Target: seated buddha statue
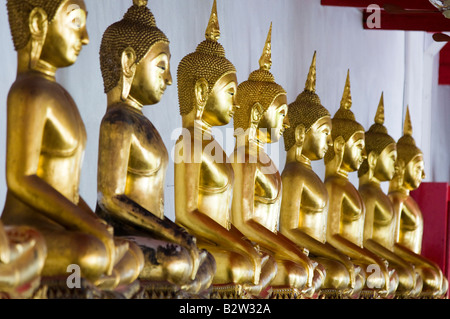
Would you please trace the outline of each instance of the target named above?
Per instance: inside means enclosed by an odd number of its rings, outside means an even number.
[[[206,39],[199,44],[194,52],[187,55],[180,61],[177,72],[179,106],[182,119],[183,131],[176,143],[174,157],[176,222],[186,228],[196,236],[198,246],[206,249],[213,255],[216,261],[217,269],[213,279],[213,288],[214,298],[258,296],[265,293],[276,272],[276,264],[273,259],[259,251],[231,222],[230,207],[234,178],[233,170],[227,155],[212,134],[212,128],[229,123],[237,106],[236,101],[237,80],[235,66],[226,58],[224,48],[219,42],[220,31],[217,17],[216,0],[214,2],[210,18],[205,34]]]
[[[412,128],[409,110],[407,107],[403,130],[403,135],[397,142],[397,159],[395,165],[395,173],[389,185],[389,191],[388,195],[392,202],[395,215],[397,219],[394,246],[394,252],[407,261],[415,265],[416,270],[422,279],[423,285],[421,296],[426,297],[441,297],[447,292],[448,286],[448,281],[437,264],[421,255],[421,251],[423,231],[423,220],[420,208],[413,198],[409,195],[411,191],[419,187],[421,182],[425,177],[423,155],[422,151],[418,148],[412,135]]]
[[[17,298],[21,299],[28,298],[32,298],[37,290],[40,282],[40,275],[45,262],[46,253],[47,253],[45,242],[43,236],[38,232],[32,228],[25,226],[4,226],[0,220],[0,299],[7,298]]]
[[[349,173],[357,171],[366,157],[364,128],[356,120],[351,108],[352,102],[351,97],[349,71],[348,73],[340,107],[332,119],[332,127],[331,134],[333,142],[333,147],[329,148],[324,158],[325,166],[325,183],[329,197],[329,206],[326,231],[326,241],[344,254],[350,257],[352,262],[360,266],[360,273],[365,277],[365,285],[363,289],[371,296],[379,296],[386,297],[391,295],[397,286],[395,276],[388,268],[387,263],[377,255],[364,247],[363,242],[365,211],[364,201],[358,191],[348,178]]]
[[[331,116],[327,109],[322,105],[319,96],[315,93],[316,79],[316,53],[314,53],[313,59],[307,79],[304,91],[300,93],[294,102],[289,104],[287,116],[289,120],[290,127],[284,132],[285,149],[287,153],[285,166],[281,176],[283,185],[279,228],[281,233],[298,245],[305,248],[309,251],[309,257],[326,268],[326,276],[320,293],[325,296],[357,296],[363,285],[363,280],[359,274],[359,269],[343,254],[326,242],[326,227],[328,204],[328,194],[324,184],[317,174],[312,170],[311,161],[322,160],[328,148],[332,146],[331,135]]]
[[[43,277],[63,277],[62,289],[66,289],[67,267],[74,264],[79,266],[81,277],[89,282],[93,288],[103,291],[134,285],[143,265],[143,256],[138,246],[128,241],[114,237],[113,228],[97,216],[78,193],[82,160],[86,142],[86,131],[77,107],[71,96],[55,79],[56,69],[70,66],[75,62],[83,46],[89,42],[86,26],[86,8],[83,0],[50,0],[46,1],[28,0],[8,0],[7,5],[13,41],[18,55],[18,70],[17,77],[10,90],[7,102],[7,144],[6,175],[8,189],[2,219],[5,225],[26,225],[34,228],[44,236],[47,248],[47,255],[42,272]]]
[[[314,264],[308,257],[304,249],[299,247],[278,230],[281,200],[281,175],[272,160],[264,150],[264,144],[277,142],[288,125],[286,118],[288,110],[286,92],[280,85],[275,82],[274,77],[270,72],[271,64],[271,25],[262,56],[259,62],[260,68],[249,75],[249,79],[239,84],[237,91],[237,101],[240,108],[236,110],[234,122],[236,141],[234,152],[231,157],[235,178],[232,206],[232,223],[248,238],[259,245],[261,250],[265,251],[274,257],[278,266],[278,271],[271,285],[274,290],[285,288],[310,298],[320,287],[324,273],[317,272]]]
[[[139,277],[141,281],[158,282],[170,288],[196,294],[202,293],[210,286],[215,269],[215,262],[212,256],[196,247],[196,239],[185,230],[164,216],[164,196],[165,178],[168,162],[168,152],[158,131],[152,123],[143,113],[143,105],[155,105],[160,101],[166,88],[172,84],[170,68],[170,56],[169,41],[165,35],[156,25],[154,16],[144,1],[135,1],[121,20],[108,27],[103,36],[100,51],[100,60],[105,92],[107,96],[107,109],[100,126],[98,169],[98,197],[96,213],[110,223],[118,236],[123,236],[133,241],[142,248],[145,258],[145,265]]]
[[[395,163],[397,156],[397,150],[395,140],[387,133],[387,129],[384,125],[384,99],[382,93],[375,117],[375,122],[365,134],[365,145],[367,157],[363,162],[358,170],[359,182],[359,192],[363,199],[366,210],[364,232],[364,247],[376,254],[387,260],[392,268],[396,270],[399,280],[399,284],[395,293],[397,297],[415,297],[420,293],[422,285],[421,279],[414,270],[410,263],[394,253],[394,247],[396,220],[392,203],[387,195],[381,188],[381,182],[389,181],[394,177]]]

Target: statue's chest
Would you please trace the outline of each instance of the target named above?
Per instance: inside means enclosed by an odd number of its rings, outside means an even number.
[[[162,168],[167,166],[168,158],[168,153],[161,137],[157,130],[149,120],[143,117],[136,117],[134,120],[134,132],[131,137],[130,154],[128,164],[128,170],[139,175],[152,175]]]
[[[73,155],[80,147],[84,149],[84,146],[86,142],[86,130],[77,108],[71,97],[67,94],[62,93],[52,104],[47,107],[46,121],[42,137],[42,145],[41,152],[45,154],[50,154],[56,156],[60,156],[64,157]]]

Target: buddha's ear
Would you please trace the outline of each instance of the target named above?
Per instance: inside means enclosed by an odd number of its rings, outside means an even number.
[[[372,151],[368,154],[367,159],[367,160],[369,168],[370,169],[373,171],[375,168],[377,162],[378,156],[374,151]]]
[[[44,44],[48,29],[48,18],[47,14],[44,9],[39,7],[35,7],[30,14],[29,19],[29,28],[31,36],[30,69],[34,69],[38,61],[39,61]]]
[[[403,160],[401,159],[397,159],[395,163],[395,175],[398,176],[402,176],[404,175],[405,167],[406,166]]]
[[[136,54],[133,48],[127,47],[122,53],[121,59],[122,73],[122,83],[121,98],[123,102],[127,99],[130,92],[132,83],[134,79],[134,77],[136,70]]]
[[[343,153],[345,145],[345,141],[343,137],[342,136],[337,136],[333,142],[333,146],[335,154],[339,154],[341,156]]]
[[[298,124],[295,128],[295,142],[297,146],[303,146],[303,145],[305,138],[305,128],[303,124]]]
[[[136,68],[136,58],[137,60],[136,54],[133,48],[132,47],[128,47],[122,52],[121,61],[122,71],[125,76],[128,77],[134,77],[135,72]]]
[[[202,78],[201,78],[196,81],[194,89],[196,101],[197,101],[197,105],[201,106],[205,106],[208,96],[209,89],[209,85],[206,79]]]
[[[41,37],[46,35],[48,28],[48,17],[46,11],[40,7],[35,7],[30,14],[29,19],[29,26],[30,32],[32,37]]]
[[[397,159],[395,163],[395,171],[393,180],[396,180],[399,186],[403,185],[403,183],[405,171],[406,166],[404,161],[401,159]]]
[[[259,124],[260,121],[264,113],[264,111],[262,106],[259,102],[255,102],[257,103],[254,103],[251,109],[251,124],[255,125]]]

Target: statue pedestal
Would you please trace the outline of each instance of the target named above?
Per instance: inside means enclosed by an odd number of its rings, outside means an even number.
[[[143,299],[143,293],[138,280],[128,285],[120,286],[113,290],[102,290],[89,281],[84,278],[80,278],[80,283],[79,287],[69,288],[67,284],[67,277],[63,276],[56,276],[52,277],[42,277],[39,286],[34,293],[32,297],[34,299]]]

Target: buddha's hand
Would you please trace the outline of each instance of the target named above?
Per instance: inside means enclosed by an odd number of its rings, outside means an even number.
[[[179,244],[184,247],[189,251],[190,256],[192,260],[192,266],[193,264],[191,275],[191,280],[195,280],[197,272],[200,266],[201,260],[200,252],[197,246],[197,241],[196,237],[192,235],[185,229],[180,227],[179,230]]]
[[[356,284],[356,277],[360,272],[360,267],[354,264],[349,260],[344,260],[343,262],[345,266],[349,273],[349,278],[350,280],[349,285],[351,289],[354,289]]]
[[[105,225],[98,220],[94,219],[91,224],[90,228],[87,232],[98,238],[104,245],[106,249],[107,263],[106,275],[111,275],[114,267],[115,261],[115,251],[116,251],[115,247],[114,238],[109,229],[108,228],[109,225]]]
[[[377,261],[377,263],[384,278],[384,289],[380,290],[378,293],[381,297],[385,297],[389,294],[390,288],[390,273],[388,268],[388,264],[386,260],[379,260],[381,261]]]
[[[114,235],[114,228],[110,225],[103,219],[99,217],[97,216],[99,215],[95,215],[95,217],[98,221],[100,223],[104,225],[109,233],[112,235]]]
[[[253,249],[249,251],[249,256],[253,263],[254,272],[253,281],[255,285],[259,284],[262,267],[263,258],[263,254],[258,250],[260,249]]]
[[[9,263],[10,259],[10,255],[9,240],[1,222],[0,220],[0,263]]]

